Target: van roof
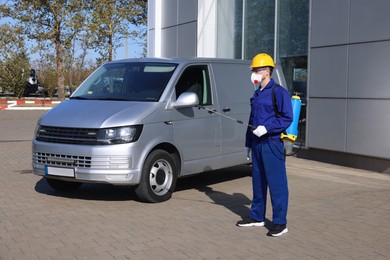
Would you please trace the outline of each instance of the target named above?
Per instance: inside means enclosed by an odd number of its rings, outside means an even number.
[[[230,59],[222,58],[214,58],[194,57],[179,57],[175,58],[137,58],[123,59],[109,62],[109,63],[113,63],[134,62],[158,62],[182,64],[197,62],[203,62],[220,63],[224,63],[245,64],[250,64],[249,60]]]

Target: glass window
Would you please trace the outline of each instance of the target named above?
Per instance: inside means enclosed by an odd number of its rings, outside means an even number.
[[[308,37],[309,9],[309,0],[233,0],[218,0],[218,57],[231,57],[230,55],[237,59],[246,59],[250,60],[257,54],[263,52],[267,53],[273,57],[276,63],[281,65],[286,81],[287,86],[283,86],[288,88],[291,93],[298,93],[302,98],[304,103],[306,100]],[[226,22],[230,16],[234,16],[234,25]],[[275,33],[275,22],[277,19],[277,30]],[[278,16],[275,17],[275,8]],[[233,44],[232,50],[228,47]],[[275,52],[276,47],[276,57],[274,57]],[[234,39],[231,39],[232,34]]]
[[[239,51],[239,55],[238,59],[242,58],[241,57],[241,41],[242,22],[236,20],[242,20],[242,0],[239,1],[235,0],[217,0],[217,11],[218,9],[217,18],[217,57],[224,58],[235,58],[235,53],[238,47]],[[241,15],[237,15],[237,11],[241,10]],[[241,27],[237,28],[238,24],[241,24]]]
[[[218,0],[218,17],[217,57],[225,58],[246,59],[251,59],[257,54],[261,52],[265,52],[273,55],[274,51],[275,19],[275,1],[267,0]]]
[[[243,0],[235,0],[235,10],[234,15],[235,19],[234,26],[234,58],[237,59],[242,59],[242,48],[243,28]]]
[[[193,92],[197,94],[199,99],[199,105],[211,105],[211,91],[209,78],[208,73],[207,66],[191,66],[184,71],[179,80],[176,86],[176,98],[178,98],[182,93],[187,92]]]
[[[272,57],[274,52],[275,10],[275,1],[265,0],[244,0],[245,7],[244,5],[245,11],[244,12],[245,16],[244,35],[244,59],[251,59],[257,54],[262,52],[269,53]]]
[[[278,49],[277,54],[283,70],[287,85],[291,93],[295,92],[300,94],[304,100],[306,96],[307,72],[308,38],[309,0],[279,0],[278,19],[278,30],[277,34],[278,40]]]
[[[158,101],[173,73],[176,68],[177,64],[160,63],[126,62],[128,63],[108,63],[102,66],[98,69],[85,81],[84,81],[71,97],[71,99],[119,100],[128,101],[145,101],[154,102]]]
[[[301,119],[306,118],[306,105],[307,83],[308,49],[309,0],[279,0],[278,16],[277,47],[277,62],[281,64],[286,83],[290,93],[299,95],[302,101],[302,106],[300,116]],[[306,134],[305,120],[301,120],[299,123],[299,142],[305,140]]]
[[[308,48],[309,0],[233,0],[219,0],[218,5],[218,57],[230,57],[228,53],[230,49],[226,46],[232,44],[233,57],[237,59],[245,59],[250,60],[257,54],[263,52],[267,53],[272,56],[277,64],[281,65],[286,81],[286,86],[291,94],[298,94],[302,101],[301,118],[306,118],[307,69],[308,65]],[[228,16],[234,16],[234,24],[226,23]],[[232,34],[235,40],[230,40]],[[275,32],[275,21],[277,28]]]

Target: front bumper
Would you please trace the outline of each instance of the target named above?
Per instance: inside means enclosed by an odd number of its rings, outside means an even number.
[[[136,147],[134,144],[108,145],[104,146],[76,145],[49,143],[33,140],[32,153],[32,161],[33,173],[40,176],[45,177],[66,180],[70,181],[98,183],[107,183],[117,185],[138,185],[140,178],[140,169],[134,163],[140,161],[135,151]],[[69,174],[71,172],[74,174]]]

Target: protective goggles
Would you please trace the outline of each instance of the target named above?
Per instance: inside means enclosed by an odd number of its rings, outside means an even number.
[[[262,67],[260,68],[254,68],[253,67],[252,72],[257,73],[261,71],[267,70],[269,68],[267,67]]]

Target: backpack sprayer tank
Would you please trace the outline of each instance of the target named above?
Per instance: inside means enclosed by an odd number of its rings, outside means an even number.
[[[293,115],[293,121],[290,126],[286,129],[284,134],[283,132],[281,135],[281,139],[294,143],[296,141],[298,134],[298,126],[300,114],[301,107],[301,103],[302,103],[299,96],[295,95],[293,95],[291,101],[292,101]]]

